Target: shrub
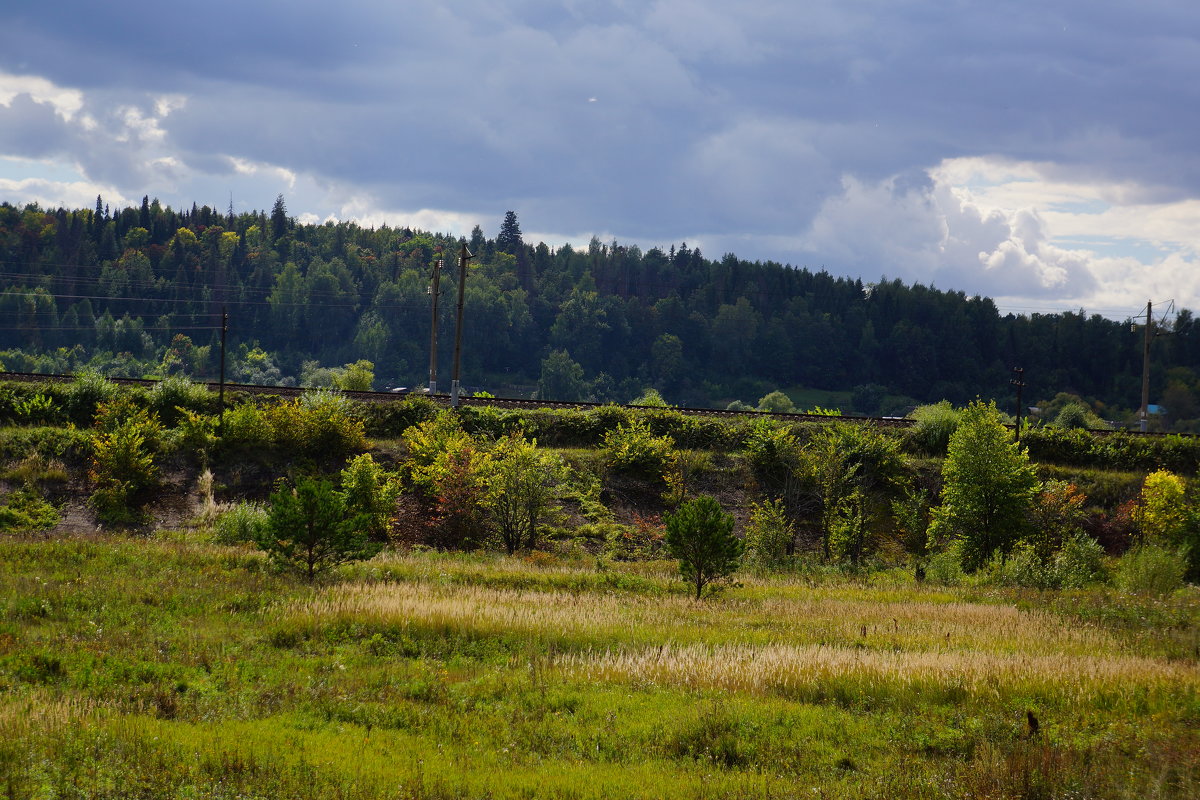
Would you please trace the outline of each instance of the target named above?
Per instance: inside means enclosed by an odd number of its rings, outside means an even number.
[[[272,424],[265,410],[250,402],[244,402],[225,412],[221,420],[221,431],[218,444],[222,449],[231,449],[254,451],[274,447],[274,434]]]
[[[435,465],[448,454],[472,443],[472,437],[464,431],[457,415],[450,411],[441,411],[436,415],[413,426],[404,432],[402,439],[407,451],[408,458],[404,465],[405,475],[427,500],[435,498],[438,472]]]
[[[932,456],[944,455],[947,451],[950,438],[957,429],[961,416],[961,411],[957,409],[946,399],[935,404],[921,406],[913,410],[908,417],[916,422],[907,432],[907,442],[910,449],[916,452]]]
[[[343,460],[351,455],[363,452],[368,448],[363,422],[355,416],[353,403],[340,392],[328,390],[305,391],[298,402],[281,404],[280,408],[286,412],[296,409],[295,419],[298,429],[297,444],[300,451],[314,458],[327,458],[331,460]],[[275,439],[281,443],[288,442],[292,421],[288,419],[291,413],[286,413],[276,418]]]
[[[147,393],[147,406],[169,427],[174,427],[185,411],[202,412],[215,410],[217,399],[205,386],[196,384],[182,374],[165,378],[154,385]]]
[[[368,435],[375,437],[400,437],[408,428],[435,417],[439,412],[439,407],[434,401],[423,395],[411,394],[399,402],[375,403],[365,403],[359,410],[364,422]]]
[[[1129,593],[1165,596],[1172,593],[1181,586],[1188,566],[1186,555],[1178,550],[1173,550],[1154,543],[1144,543],[1131,550],[1117,562],[1114,581],[1120,590]]]
[[[66,409],[71,421],[81,425],[90,425],[99,406],[113,401],[119,392],[119,386],[98,373],[93,371],[81,371],[76,374],[67,395]]]
[[[47,425],[61,422],[64,414],[52,398],[39,392],[34,394],[14,399],[12,410],[14,419],[18,424]]]
[[[812,491],[819,514],[822,553],[825,558],[844,558],[857,563],[874,543],[868,535],[872,526],[887,510],[886,501],[891,498],[902,482],[904,466],[896,441],[887,437],[874,427],[844,423],[835,423],[822,427],[804,450],[801,470]]]
[[[17,460],[32,456],[61,459],[73,462],[78,462],[90,454],[92,437],[90,432],[72,427],[60,428],[0,428],[0,458],[7,460]]]
[[[953,547],[933,554],[928,560],[926,570],[926,579],[933,583],[946,586],[952,586],[959,585],[965,577],[961,564],[958,548]]]
[[[441,547],[470,548],[480,546],[484,541],[487,529],[486,495],[490,473],[495,465],[487,453],[479,448],[473,440],[467,439],[462,445],[441,454],[429,470],[434,494],[434,544]]]
[[[644,517],[635,514],[633,525],[623,525],[613,522],[584,526],[588,533],[605,535],[604,556],[615,561],[633,561],[650,560],[661,557],[664,546],[665,533],[660,521],[656,516]]]
[[[671,554],[680,561],[680,572],[684,579],[695,587],[695,598],[699,600],[706,585],[727,579],[737,569],[743,550],[742,542],[733,534],[733,517],[722,510],[718,502],[710,496],[704,495],[682,504],[677,511],[665,517],[667,547]]]
[[[758,402],[757,409],[759,411],[773,413],[796,413],[796,408],[790,397],[781,391],[775,390],[762,397]]]
[[[794,526],[787,517],[785,509],[781,501],[768,499],[761,503],[752,504],[748,523],[745,530],[745,545],[744,560],[748,565],[760,568],[769,568],[781,565],[786,559],[795,534]]]
[[[529,442],[519,435],[513,435],[497,442],[491,453],[494,464],[488,475],[486,487],[486,507],[491,523],[507,553],[511,555],[519,549],[532,549],[536,543],[539,527],[559,508],[557,500],[565,475],[561,461],[555,456],[538,451],[536,442]]]
[[[635,418],[605,434],[603,448],[606,467],[611,471],[662,484],[674,460],[674,441],[668,437],[654,435],[644,421]]]
[[[156,418],[144,409],[133,406],[126,398],[120,397],[98,409],[93,444],[92,464],[89,475],[96,488],[90,500],[100,522],[112,525],[140,524],[146,518],[140,507],[140,494],[158,483],[158,467],[153,461],[162,427]]]
[[[47,530],[58,524],[60,517],[57,509],[43,498],[37,490],[31,487],[26,487],[10,493],[0,506],[0,531],[24,533]]]
[[[1083,507],[1087,499],[1073,484],[1058,479],[1042,482],[1034,497],[1030,510],[1030,530],[1025,539],[1033,546],[1040,560],[1046,561],[1069,539],[1081,533],[1084,519]]]
[[[47,457],[39,453],[33,453],[21,459],[10,469],[4,472],[3,478],[16,481],[27,487],[35,487],[43,483],[64,484],[69,480],[69,475],[63,463],[57,459]]]
[[[664,408],[669,407],[659,392],[653,388],[647,388],[640,396],[632,400],[629,405],[636,406]]]
[[[1033,546],[1025,541],[1013,548],[1006,558],[999,552],[994,553],[988,570],[991,580],[1001,585],[1044,589],[1055,588],[1057,583],[1052,567],[1041,559]]]
[[[397,501],[402,491],[401,483],[398,475],[386,471],[374,461],[369,453],[356,456],[340,473],[340,492],[350,515],[362,517],[372,538],[381,541],[386,540],[392,523],[395,519]]]
[[[1188,520],[1186,493],[1184,481],[1178,476],[1166,470],[1158,470],[1145,478],[1140,496],[1139,522],[1143,536],[1148,539],[1170,544],[1178,544]]]
[[[799,442],[789,427],[768,419],[755,420],[746,438],[743,451],[746,459],[763,490],[776,497],[782,493],[789,477],[794,473],[799,463]]]
[[[214,524],[213,541],[219,544],[229,545],[260,542],[266,531],[269,517],[267,509],[262,504],[251,502],[242,502],[233,505],[218,516]]]
[[[909,486],[903,498],[892,502],[892,512],[895,523],[899,543],[910,559],[918,580],[924,575],[926,558],[929,545],[928,531],[931,520],[931,509],[929,495],[925,490]]]
[[[181,415],[177,420],[176,427],[172,437],[172,447],[181,449],[187,454],[194,457],[201,465],[207,465],[210,452],[217,443],[217,418],[180,408]]]
[[[1071,536],[1064,541],[1061,548],[1054,558],[1054,566],[1059,587],[1066,589],[1079,589],[1103,578],[1104,569],[1103,563],[1104,549],[1093,537],[1080,533]]]

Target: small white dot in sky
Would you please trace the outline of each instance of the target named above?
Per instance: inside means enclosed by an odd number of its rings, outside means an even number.
[[[592,103],[598,102],[596,97],[589,97],[587,101],[587,102]]]

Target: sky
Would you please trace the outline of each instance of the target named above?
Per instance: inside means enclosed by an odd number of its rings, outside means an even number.
[[[442,0],[257,1],[194,4],[60,0],[52,12],[29,2],[6,9],[0,33],[0,202],[91,208],[98,194],[114,208],[156,197],[169,206],[268,211],[279,193],[299,221],[347,220],[467,235],[475,224],[494,237],[507,210],[516,211],[527,242],[585,243],[592,237],[647,247],[686,243],[713,259],[729,253],[874,281],[892,278],[994,297],[1001,309],[1022,313],[1080,310],[1125,319],[1152,301],[1200,310],[1200,4],[1168,0],[740,0]]]

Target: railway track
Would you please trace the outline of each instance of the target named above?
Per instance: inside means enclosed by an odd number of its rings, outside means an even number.
[[[735,418],[739,417],[768,418],[786,421],[823,421],[838,420],[891,427],[908,427],[914,424],[913,420],[896,417],[874,417],[745,411],[705,408],[671,407],[670,410],[686,415]],[[460,406],[508,408],[513,409],[592,409],[614,404],[579,401],[530,400],[517,398],[471,397],[462,396],[459,401]],[[226,393],[237,393],[292,397],[301,395],[307,389],[293,386],[269,386],[225,382]],[[0,371],[0,382],[72,382],[76,376],[68,374],[48,374]],[[413,393],[366,391],[343,391],[344,396],[358,401],[378,403],[398,402],[410,397]],[[115,384],[135,386],[152,386],[158,381],[147,379],[123,378],[110,378]],[[439,394],[429,397],[432,401],[446,407],[451,405],[451,397]],[[214,393],[220,390],[219,382],[201,383]],[[625,408],[652,410],[658,407],[647,406],[624,405]]]
[[[686,415],[717,417],[736,417],[765,418],[797,422],[814,422],[835,420],[883,427],[906,428],[914,425],[915,421],[907,418],[745,411],[705,408],[673,407],[669,410]],[[461,406],[486,407],[517,409],[591,409],[614,404],[578,401],[534,400],[515,398],[479,397],[462,397],[458,400]],[[225,382],[225,392],[290,397],[298,396],[308,389],[291,386],[269,386]],[[48,374],[0,371],[0,382],[72,382],[76,376],[68,374]],[[415,393],[365,391],[343,391],[344,396],[363,402],[384,403],[402,401]],[[110,378],[115,384],[153,386],[157,381],[148,379]],[[1171,435],[1193,438],[1198,434],[1126,431],[1130,435],[1156,437]],[[429,398],[443,407],[451,407],[450,396],[438,394]],[[1120,431],[1104,429],[1089,429],[1090,433],[1101,435],[1112,434]],[[219,382],[201,383],[214,393],[220,390]],[[657,407],[626,404],[624,408],[653,410]]]

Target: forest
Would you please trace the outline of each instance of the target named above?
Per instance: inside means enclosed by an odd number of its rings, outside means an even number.
[[[461,244],[472,252],[464,290],[462,384],[498,395],[628,402],[653,387],[671,404],[708,407],[755,402],[775,389],[843,391],[842,411],[866,414],[900,414],[920,403],[993,398],[1012,409],[1012,369],[1024,368],[1025,405],[1060,407],[1068,400],[1083,405],[1093,418],[1128,423],[1140,405],[1143,335],[1126,321],[1077,310],[1053,314],[1003,315],[989,298],[881,277],[872,283],[774,262],[745,261],[730,253],[713,260],[685,243],[646,250],[593,238],[587,248],[525,242],[516,213],[506,213],[493,239],[477,226],[468,239],[405,228],[366,228],[353,223],[300,224],[289,213],[281,195],[270,212],[222,213],[206,205],[178,211],[145,197],[140,206],[110,210],[98,196],[94,210],[0,205],[0,358],[5,370],[62,373],[89,368],[113,377],[216,379],[222,311],[228,312],[228,378],[245,383],[322,385],[346,366],[369,361],[375,389],[428,384],[432,270],[441,259],[438,321],[440,390],[449,389]],[[1192,431],[1200,414],[1200,334],[1190,310],[1180,310],[1151,347],[1151,402],[1166,407],[1173,431]]]

